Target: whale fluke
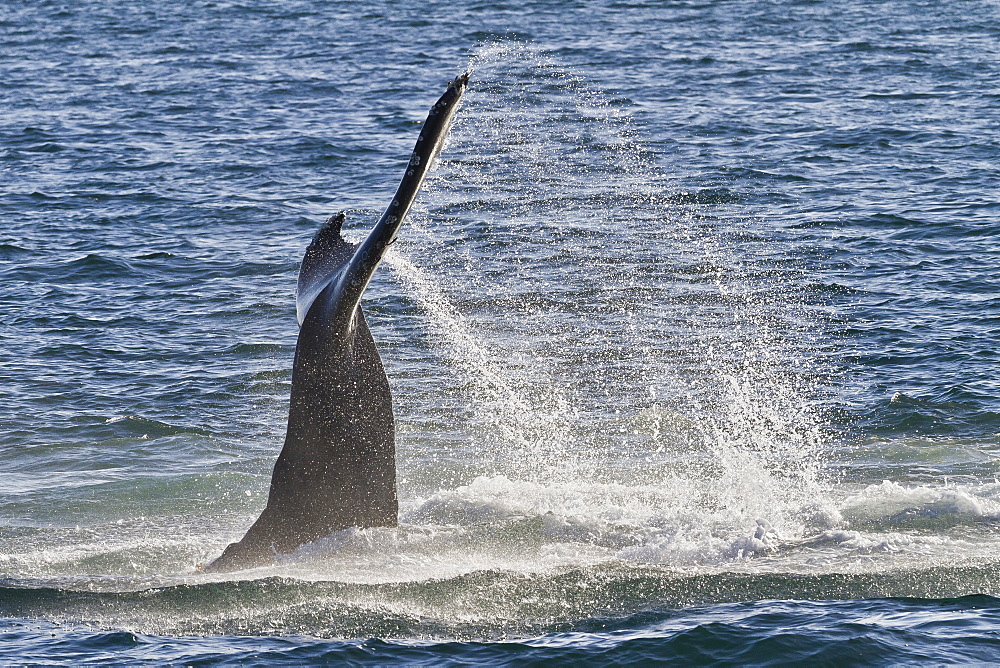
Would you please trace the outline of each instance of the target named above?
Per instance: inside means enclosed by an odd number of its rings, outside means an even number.
[[[396,490],[394,422],[390,389],[384,368],[360,306],[361,296],[410,209],[433,162],[440,151],[459,102],[467,86],[468,72],[449,83],[446,91],[430,110],[392,201],[365,240],[359,244],[349,244],[340,234],[346,215],[339,213],[323,223],[306,251],[299,274],[297,290],[297,316],[300,327],[294,358],[287,435],[273,472],[267,506],[240,541],[229,545],[220,557],[203,568],[207,571],[232,571],[274,563],[275,557],[337,530],[353,527],[397,526],[398,505]]]

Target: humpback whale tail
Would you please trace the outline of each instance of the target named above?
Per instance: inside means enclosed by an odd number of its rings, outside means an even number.
[[[240,541],[229,545],[220,557],[203,568],[207,571],[231,571],[272,563],[277,556],[337,530],[352,527],[396,526],[398,509],[396,490],[394,424],[390,391],[384,368],[360,307],[361,297],[389,245],[393,243],[445,138],[468,80],[468,72],[454,79],[428,114],[393,199],[364,241],[356,245],[342,239],[343,212],[323,223],[306,252],[299,272],[296,309],[300,329],[296,346],[286,441],[275,465],[266,508]]]

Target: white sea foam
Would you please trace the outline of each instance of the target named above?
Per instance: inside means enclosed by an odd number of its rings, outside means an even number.
[[[893,481],[884,481],[880,484],[869,486],[847,498],[842,511],[847,521],[858,524],[890,526],[915,522],[973,522],[984,519],[1000,519],[1000,503],[994,497],[997,485],[952,487],[908,486]]]

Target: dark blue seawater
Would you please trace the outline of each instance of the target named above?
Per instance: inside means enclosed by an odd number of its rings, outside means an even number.
[[[1000,661],[1000,399],[1000,6],[992,2],[440,2],[84,1],[0,4],[0,662],[7,664],[552,663],[880,664]],[[349,238],[360,239],[392,194],[424,116],[450,78],[470,68],[473,78],[448,142],[416,208],[363,301],[395,394],[400,528],[338,531],[270,567],[219,576],[197,570],[245,531],[265,503],[272,464],[283,439],[295,335],[294,290],[298,261],[321,220],[345,209]]]

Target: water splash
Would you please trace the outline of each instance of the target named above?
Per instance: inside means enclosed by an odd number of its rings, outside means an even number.
[[[557,388],[542,384],[543,394],[530,391],[514,369],[499,360],[500,352],[488,348],[445,295],[440,286],[430,275],[400,253],[391,252],[384,258],[412,297],[429,316],[428,324],[436,336],[448,349],[447,358],[470,380],[473,410],[477,418],[480,450],[494,456],[493,465],[500,470],[510,470],[511,459],[530,458],[535,464],[534,473],[540,475],[560,472],[556,456],[571,439],[572,426],[570,410]]]
[[[823,488],[819,483],[824,439],[817,407],[824,402],[822,376],[812,352],[822,341],[822,323],[799,292],[804,274],[759,221],[743,219],[728,205],[679,196],[658,157],[643,146],[621,100],[609,97],[544,53],[518,42],[484,44],[472,57],[473,80],[442,161],[432,178],[401,249],[387,260],[411,297],[428,316],[429,328],[461,378],[449,391],[462,395],[472,411],[473,439],[484,453],[504,453],[504,465],[493,469],[512,479],[586,484],[683,485],[690,496],[677,502],[727,530],[753,534],[762,515],[788,536],[800,533]]]

